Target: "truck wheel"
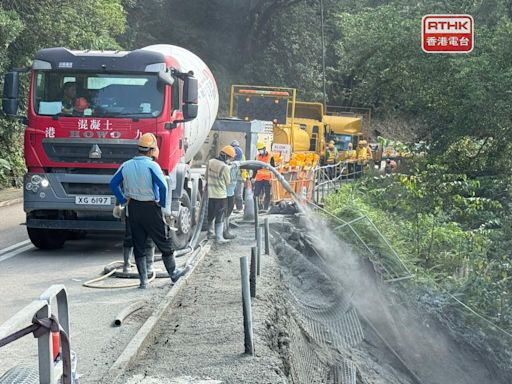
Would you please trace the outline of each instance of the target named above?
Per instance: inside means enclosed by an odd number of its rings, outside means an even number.
[[[194,211],[195,213],[192,218],[192,225],[194,226],[198,224],[200,216],[200,212],[202,200],[202,195],[201,191],[198,191],[196,198],[196,201],[194,205]]]
[[[67,239],[68,233],[64,230],[53,229],[35,228],[27,228],[28,234],[31,241],[36,247],[44,250],[55,249],[61,248]]]
[[[190,239],[193,232],[193,228],[192,207],[190,199],[187,193],[183,191],[180,201],[180,208],[178,217],[175,226],[177,229],[177,231],[170,231],[170,238],[176,250],[182,249],[186,247]]]

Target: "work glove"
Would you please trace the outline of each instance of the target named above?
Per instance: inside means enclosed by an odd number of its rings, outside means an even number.
[[[175,231],[177,231],[177,228],[174,227],[174,219],[170,207],[163,207],[161,208],[162,212],[162,215],[164,223],[168,226],[170,230]]]
[[[125,207],[121,205],[116,205],[113,210],[113,217],[117,219],[121,219],[125,218]]]

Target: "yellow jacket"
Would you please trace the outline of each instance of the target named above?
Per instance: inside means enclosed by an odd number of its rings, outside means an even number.
[[[357,159],[360,160],[367,160],[372,158],[371,153],[371,152],[368,148],[369,147],[362,147],[358,148],[357,153]]]
[[[209,161],[207,167],[206,174],[208,193],[208,198],[216,198],[218,199],[227,198],[227,188],[231,181],[230,168],[227,164],[215,158],[210,160]]]
[[[357,154],[356,150],[352,150],[354,149],[345,151],[346,153],[346,160],[352,161],[357,159]]]
[[[337,154],[338,154],[336,148],[332,149],[327,148],[325,152],[325,160],[326,164],[333,164],[336,162]]]

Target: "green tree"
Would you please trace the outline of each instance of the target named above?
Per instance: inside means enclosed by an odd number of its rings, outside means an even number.
[[[29,0],[1,0],[0,5],[0,68],[2,73],[13,67],[29,67],[36,51],[42,48],[62,46],[72,49],[118,49],[120,46],[115,38],[124,32],[125,24],[125,13],[120,0],[59,0],[58,2],[46,0],[37,1]],[[3,167],[0,176],[0,186],[19,185],[24,169],[22,137],[23,127],[18,122],[0,118],[0,152],[4,154],[3,158],[7,163],[7,167]],[[28,78],[24,77],[25,81],[22,85],[22,91],[26,91]]]

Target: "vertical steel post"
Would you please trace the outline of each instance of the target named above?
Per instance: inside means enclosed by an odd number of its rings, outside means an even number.
[[[240,258],[241,275],[242,295],[243,312],[244,326],[244,343],[245,353],[252,355],[254,354],[253,336],[252,317],[251,300],[250,296],[249,273],[248,260],[247,256],[245,256]]]
[[[256,249],[256,253],[257,253],[256,257],[257,263],[257,274],[259,277],[260,273],[261,253],[262,234],[263,228],[259,227],[257,229]]]
[[[251,253],[250,274],[250,295],[253,299],[256,295],[256,278],[257,272],[256,274],[257,268],[257,254],[256,247],[252,247],[251,249]]]
[[[257,239],[257,234],[259,225],[258,210],[259,212],[258,203],[258,196],[257,198],[255,194],[254,197],[254,213],[255,219],[255,239]]]
[[[269,221],[267,216],[264,221],[265,239],[265,254],[267,255],[271,254],[269,252],[270,245],[269,230]]]
[[[52,334],[48,329],[42,336],[37,339],[38,346],[39,384],[53,384],[56,382],[53,358],[53,351]],[[36,313],[36,318],[46,318],[50,317],[51,313],[49,305],[47,304]]]

